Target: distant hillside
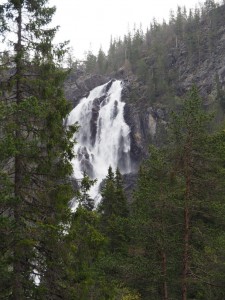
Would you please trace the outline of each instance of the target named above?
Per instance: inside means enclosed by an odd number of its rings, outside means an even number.
[[[153,20],[149,29],[145,32],[140,28],[135,29],[133,33],[129,32],[123,38],[111,40],[110,46],[107,55],[100,49],[98,55],[96,56],[89,52],[86,60],[82,66],[86,73],[114,76],[125,78],[136,78],[143,87],[142,92],[142,99],[144,96],[144,102],[150,104],[156,103],[171,104],[176,101],[175,96],[180,97],[191,85],[196,84],[200,87],[202,96],[206,97],[212,93],[217,88],[222,89],[225,81],[224,76],[225,70],[223,70],[224,63],[225,43],[225,5],[220,5],[211,0],[207,0],[202,7],[187,12],[185,7],[178,7],[175,14],[171,13],[169,22],[160,24]],[[223,97],[219,100],[223,102]]]
[[[205,108],[215,112],[216,116],[215,123],[220,124],[224,121],[225,99],[225,5],[219,5],[212,1],[206,1],[201,8],[187,12],[185,8],[178,7],[176,14],[171,13],[170,19],[168,23],[159,24],[154,20],[149,29],[144,33],[140,28],[118,40],[112,40],[107,56],[101,49],[97,57],[90,52],[87,56],[87,61],[79,65],[74,63],[75,67],[66,84],[66,95],[75,105],[78,99],[85,95],[93,88],[104,83],[113,78],[123,79],[125,84],[123,99],[127,103],[125,111],[125,118],[131,129],[132,150],[133,160],[139,161],[148,151],[149,143],[161,144],[164,140],[165,129],[169,116],[169,111],[180,106],[187,91],[193,85],[197,85],[204,100]]]

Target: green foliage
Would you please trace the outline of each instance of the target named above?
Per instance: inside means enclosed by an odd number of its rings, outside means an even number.
[[[132,227],[133,231],[131,245],[131,256],[133,261],[136,262],[132,268],[136,268],[135,276],[132,280],[132,284],[138,289],[144,299],[150,297],[156,299],[161,299],[165,293],[165,287],[174,293],[170,297],[179,297],[179,293],[175,293],[178,289],[178,284],[175,273],[179,271],[179,267],[175,259],[181,252],[178,236],[180,232],[179,218],[181,217],[178,207],[179,203],[177,197],[174,193],[177,184],[171,176],[171,167],[170,163],[167,159],[167,151],[157,149],[151,146],[150,151],[150,157],[143,165],[140,170],[137,190],[135,191],[134,200],[131,217],[132,217]],[[149,274],[151,281],[144,276],[141,274]],[[135,267],[138,262],[138,258],[140,262],[139,268]],[[142,283],[140,282],[142,277]]]
[[[100,74],[105,74],[107,68],[107,64],[108,64],[106,56],[102,49],[100,47],[100,50],[99,50],[97,59],[98,71]]]
[[[97,60],[96,56],[89,51],[86,56],[85,68],[87,73],[95,73],[97,68],[97,63],[96,59]]]
[[[138,184],[134,197],[131,214],[132,237],[129,250],[130,264],[128,259],[126,265],[131,275],[127,281],[127,285],[138,290],[141,295],[142,299],[164,299],[171,298],[176,299],[184,297],[185,292],[188,299],[218,299],[224,297],[224,290],[222,286],[223,276],[223,256],[221,252],[224,241],[224,223],[220,216],[224,214],[223,183],[224,137],[224,131],[214,135],[209,135],[208,130],[212,117],[204,112],[197,89],[192,87],[178,113],[173,113],[167,145],[162,149],[151,147],[149,159],[145,161],[140,170]]]
[[[144,33],[141,27],[135,27],[122,38],[111,39],[107,55],[100,49],[97,57],[92,54],[87,56],[87,60],[84,64],[89,72],[104,74],[111,74],[112,72],[122,76],[133,73],[144,86],[145,93],[143,97],[153,103],[156,101],[173,105],[173,99],[175,95],[180,95],[179,85],[182,81],[185,73],[185,64],[190,69],[196,70],[196,66],[201,66],[203,62],[218,51],[216,48],[217,42],[220,38],[221,31],[219,30],[223,25],[224,14],[223,6],[213,1],[206,1],[203,5],[187,11],[185,7],[178,6],[176,12],[172,12],[168,23],[164,22],[158,23],[154,18],[149,27]],[[132,94],[131,101],[137,96]],[[136,99],[141,99],[139,94]]]
[[[96,182],[96,180],[91,180],[84,172],[81,182],[80,187],[77,193],[77,199],[79,203],[79,205],[85,208],[90,211],[93,210],[94,206],[94,200],[90,198],[89,193],[88,193],[92,185],[93,186]]]
[[[202,108],[202,103],[197,90],[194,86],[189,93],[179,114],[174,114],[171,126],[172,133],[170,148],[170,160],[174,165],[173,169],[174,176],[180,183],[180,192],[179,197],[181,201],[179,206],[183,208],[184,215],[183,222],[183,255],[182,262],[183,266],[182,277],[182,295],[186,294],[187,297],[196,297],[200,299],[208,297],[210,299],[216,298],[223,294],[224,290],[218,287],[213,289],[212,286],[216,286],[216,278],[213,274],[212,265],[213,258],[206,249],[209,249],[207,245],[213,233],[219,223],[215,226],[214,220],[216,213],[212,208],[212,201],[215,205],[219,198],[220,182],[218,175],[221,163],[220,159],[213,150],[212,143],[213,138],[208,133],[209,123],[212,117],[204,112]],[[203,273],[202,269],[207,269],[207,272]],[[216,244],[212,243],[210,249]],[[203,285],[205,281],[209,285]],[[214,264],[214,270],[217,268]]]
[[[118,169],[116,171],[116,175],[114,175],[111,167],[109,167],[108,174],[105,181],[104,186],[101,193],[103,197],[99,206],[99,211],[101,214],[101,225],[102,231],[107,237],[109,241],[109,250],[112,252],[121,251],[125,250],[126,246],[126,242],[128,237],[127,226],[127,221],[128,213],[127,202],[123,191],[122,178],[120,173]]]
[[[220,104],[224,112],[225,108],[225,91],[224,91],[220,82],[218,74],[217,73],[215,80],[216,86],[216,90],[217,94],[216,95],[216,99]]]
[[[60,68],[60,62],[66,50],[63,43],[57,47],[52,44],[57,28],[49,28],[49,24],[56,9],[47,7],[48,1],[44,0],[37,1],[6,1],[1,7],[1,15],[5,25],[4,29],[15,41],[13,45],[9,44],[7,51],[1,56],[0,115],[1,128],[0,133],[0,191],[1,196],[0,205],[1,212],[0,216],[1,252],[0,264],[1,274],[0,284],[1,288],[1,297],[20,299],[30,298],[35,299],[51,298],[63,293],[62,285],[66,267],[65,260],[65,245],[58,241],[63,241],[64,233],[63,224],[67,224],[70,217],[68,203],[72,196],[72,190],[67,177],[72,174],[72,167],[70,161],[73,157],[73,147],[74,143],[71,138],[76,130],[74,126],[67,128],[63,126],[63,121],[69,112],[70,108],[63,94],[63,84],[67,74]],[[40,286],[36,285],[34,281],[35,277],[40,279]]]
[[[95,266],[96,262],[102,255],[106,243],[105,238],[99,230],[99,217],[97,213],[85,208],[80,205],[73,215],[71,221],[71,225],[69,229],[68,235],[66,238],[70,252],[69,261],[67,269],[68,276],[66,285],[72,294],[72,298],[65,298],[68,299],[88,299],[92,297],[96,298],[99,292],[101,294],[103,288],[100,282],[100,276]]]
[[[225,299],[225,280],[224,257],[225,235],[224,218],[225,130],[212,135],[208,134],[210,116],[206,115],[196,88],[191,89],[185,100],[178,98],[174,100],[179,112],[173,114],[168,133],[168,143],[164,149],[150,148],[150,155],[140,170],[137,188],[129,212],[123,188],[122,177],[119,171],[113,172],[110,166],[102,190],[102,200],[97,211],[93,210],[94,204],[89,195],[89,189],[95,183],[84,174],[80,190],[76,195],[79,202],[77,210],[73,213],[69,209],[69,201],[74,196],[68,178],[72,173],[71,160],[73,156],[74,134],[77,129],[76,125],[67,128],[62,124],[70,109],[63,95],[63,83],[67,75],[60,67],[66,48],[67,42],[55,47],[52,42],[57,30],[48,26],[56,9],[47,7],[48,0],[27,1],[10,0],[0,5],[0,31],[2,40],[10,33],[16,42],[0,54],[0,222],[0,299],[119,299],[123,300],[152,299],[184,299],[184,293],[190,299]],[[134,72],[145,85],[149,97],[153,102],[160,97],[163,102],[173,98],[175,84],[180,77],[179,63],[177,53],[181,50],[190,63],[199,64],[207,53],[213,53],[218,26],[223,19],[214,1],[206,1],[201,11],[197,9],[187,14],[185,8],[178,7],[176,15],[172,14],[169,23],[158,24],[155,19],[144,35],[141,27],[127,34],[123,39],[111,40],[108,56],[101,49],[96,57],[89,51],[85,65],[87,71],[100,73],[117,72],[121,66],[124,72]],[[217,98],[223,108],[224,94],[219,78],[216,78]],[[167,49],[172,49],[169,58]],[[39,285],[35,285],[35,279],[39,281]],[[202,24],[206,24],[203,31]]]

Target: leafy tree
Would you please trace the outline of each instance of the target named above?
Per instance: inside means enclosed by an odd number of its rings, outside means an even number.
[[[141,25],[139,29],[134,29],[134,32],[132,42],[131,55],[130,59],[133,66],[136,66],[136,63],[137,61],[140,57],[141,52],[144,38],[143,32],[141,27]]]
[[[116,42],[111,36],[110,44],[108,52],[108,64],[109,62],[108,68],[109,68],[108,70],[109,72],[117,70],[116,69]]]

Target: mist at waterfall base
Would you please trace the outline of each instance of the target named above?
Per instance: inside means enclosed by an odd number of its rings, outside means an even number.
[[[70,113],[67,120],[67,124],[70,125],[77,122],[79,126],[79,130],[75,137],[77,142],[74,149],[76,156],[72,162],[74,170],[74,177],[79,180],[82,179],[84,172],[92,179],[97,179],[96,183],[91,189],[89,193],[91,198],[95,200],[95,205],[97,205],[101,199],[99,188],[102,181],[107,175],[109,166],[111,166],[114,172],[118,167],[122,174],[131,173],[130,148],[130,129],[124,119],[124,109],[125,103],[121,101],[121,97],[123,86],[123,82],[119,80],[114,80],[93,89],[87,97],[82,98],[77,106]]]

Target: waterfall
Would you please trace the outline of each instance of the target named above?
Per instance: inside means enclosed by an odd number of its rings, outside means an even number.
[[[72,162],[74,170],[74,177],[78,179],[82,178],[84,172],[88,174],[93,179],[97,179],[97,182],[90,191],[90,196],[94,199],[96,204],[100,201],[99,188],[101,181],[106,177],[109,165],[115,171],[118,166],[122,174],[126,173],[130,173],[131,169],[130,160],[130,128],[125,122],[123,114],[125,103],[121,101],[121,95],[123,87],[122,81],[116,80],[115,81],[111,81],[92,90],[87,97],[82,98],[79,103],[71,112],[68,117],[67,124],[69,125],[77,122],[79,126],[79,130],[76,136],[77,143],[75,146],[76,157]]]

